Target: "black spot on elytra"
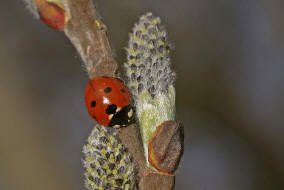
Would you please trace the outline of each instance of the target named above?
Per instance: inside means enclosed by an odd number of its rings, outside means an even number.
[[[92,101],[91,103],[91,107],[95,107],[96,105],[96,101]]]
[[[125,93],[127,92],[123,89],[121,89],[122,94],[123,93]]]
[[[112,89],[109,87],[108,87],[104,89],[104,92],[107,93],[111,92]]]
[[[114,104],[110,105],[109,105],[106,110],[106,112],[108,115],[116,113],[117,106]]]
[[[91,116],[94,117],[92,118],[96,120],[96,116],[95,115]]]

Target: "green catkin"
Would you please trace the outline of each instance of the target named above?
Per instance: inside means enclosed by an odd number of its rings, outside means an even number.
[[[84,156],[83,163],[85,170],[85,183],[88,190],[131,190],[135,189],[135,167],[132,160],[130,154],[126,150],[125,146],[119,141],[116,133],[108,130],[103,126],[98,125],[94,127],[92,132],[88,138],[88,142],[83,148],[83,152]]]
[[[146,13],[145,15],[141,16],[139,22],[134,26],[133,31],[130,35],[130,37],[127,49],[127,61],[124,65],[127,79],[127,86],[132,96],[140,126],[140,129],[144,146],[145,154],[146,158],[148,158],[148,143],[152,134],[158,126],[167,120],[174,120],[175,116],[175,90],[173,85],[175,80],[175,73],[171,70],[170,51],[171,47],[168,42],[165,29],[161,25],[161,21],[159,17],[154,17],[152,13]]]

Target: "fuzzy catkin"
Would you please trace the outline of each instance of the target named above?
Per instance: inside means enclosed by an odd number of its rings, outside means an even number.
[[[170,65],[170,59],[169,55],[171,47],[167,40],[166,30],[161,26],[161,21],[159,17],[154,17],[152,13],[148,13],[142,16],[141,15],[139,22],[134,26],[133,31],[130,35],[127,51],[127,59],[128,61],[124,64],[128,79],[128,86],[132,94],[134,101],[138,98],[135,98],[144,91],[148,91],[154,98],[156,94],[163,93],[163,94],[167,93],[169,86],[172,85],[175,79],[175,73],[171,70]]]
[[[127,151],[125,147],[119,140],[116,133],[109,131],[104,126],[96,125],[88,138],[88,142],[83,148],[83,152],[84,156],[83,163],[85,170],[85,182],[87,189],[92,190],[131,190],[135,189],[135,167],[133,163],[132,159],[130,155]]]
[[[166,121],[175,119],[175,87],[174,89],[175,73],[171,70],[170,51],[171,47],[167,40],[166,30],[162,27],[160,18],[154,17],[152,13],[147,13],[141,16],[138,23],[134,27],[129,39],[128,46],[126,49],[127,53],[127,61],[124,65],[127,80],[126,84],[132,96],[133,102],[136,109],[136,115],[138,119],[143,143],[146,161],[149,167],[151,166],[148,160],[148,144],[151,137],[159,125]]]

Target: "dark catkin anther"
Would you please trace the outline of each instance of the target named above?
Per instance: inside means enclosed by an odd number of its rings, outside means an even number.
[[[162,47],[161,45],[159,48],[159,53],[163,53],[164,49],[163,45]]]
[[[139,83],[138,88],[138,93],[141,93],[143,89],[143,84],[141,83]]]
[[[131,75],[131,80],[134,81],[136,80],[136,75],[137,74],[133,73]]]
[[[151,57],[147,57],[145,61],[146,64],[151,64],[152,60],[152,58]]]
[[[93,170],[97,172],[100,177],[101,173],[101,170],[99,169],[95,170]]]
[[[116,157],[115,161],[118,162],[121,160],[121,155],[118,154]]]
[[[158,68],[158,62],[156,62],[153,64],[153,67],[156,71]]]
[[[150,24],[148,23],[144,23],[145,30],[146,29],[148,28]]]
[[[101,183],[101,179],[97,177],[94,179],[94,183],[97,185],[99,185]]]
[[[135,59],[137,60],[141,59],[142,55],[141,54],[137,54]]]
[[[108,153],[105,153],[105,157],[108,159],[109,159],[110,153],[106,152]]]
[[[131,60],[135,58],[133,55],[130,55],[129,58]]]
[[[149,40],[149,36],[147,34],[143,34],[142,37],[143,40],[148,41]]]
[[[149,80],[148,79],[147,84],[148,90],[149,88],[149,87],[152,83],[153,82]]]
[[[114,170],[115,166],[114,162],[113,164],[112,162],[110,165],[109,163],[109,168],[112,170]]]
[[[167,74],[168,69],[166,66],[164,69],[165,74],[166,72]]]
[[[138,31],[140,30],[136,31],[136,34],[135,32],[136,37],[140,38],[142,34],[142,31]]]
[[[105,144],[109,142],[108,138],[107,138],[104,136],[103,136],[99,138],[100,141]]]
[[[93,176],[88,176],[88,179],[92,181],[94,181],[94,180]]]
[[[120,173],[124,173],[126,168],[125,166],[121,166],[118,170]]]
[[[99,151],[100,150],[104,148],[106,148],[101,144],[100,143],[97,147]]]
[[[157,77],[160,78],[162,73],[162,70],[159,70],[157,73]]]
[[[96,168],[96,165],[93,163],[91,163],[90,166],[92,169]]]
[[[157,42],[156,41],[155,39],[151,39],[150,41],[149,39],[149,44],[153,44],[151,45],[155,46]]]
[[[116,182],[117,185],[120,186],[122,185],[123,181],[122,179],[117,179]]]
[[[136,50],[138,49],[138,44],[136,43],[133,44],[133,49]]]
[[[142,77],[140,76],[137,77],[137,82],[140,82],[142,79]]]
[[[156,28],[153,27],[148,29],[148,33],[152,35],[156,33],[157,33]]]
[[[156,54],[156,49],[152,48],[154,49],[150,49],[150,53],[153,55]]]
[[[129,67],[134,71],[136,71],[137,67],[135,64],[133,64]]]
[[[145,65],[144,64],[141,64],[137,67],[141,70],[144,70],[145,69]]]
[[[154,94],[155,90],[155,88],[153,84],[149,89],[150,94]]]
[[[149,77],[151,76],[151,71],[152,70],[148,69],[146,75],[147,79],[148,77],[150,81],[152,78],[153,80],[153,76],[151,79]]]

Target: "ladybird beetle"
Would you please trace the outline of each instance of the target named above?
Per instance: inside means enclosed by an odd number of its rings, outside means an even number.
[[[124,126],[131,123],[133,119],[133,111],[130,105],[130,99],[131,101],[130,95],[123,82],[115,78],[107,77],[99,76],[101,77],[96,77],[89,81],[88,85],[86,86],[85,93],[85,102],[89,113],[92,118],[98,123],[102,125],[117,128]]]

